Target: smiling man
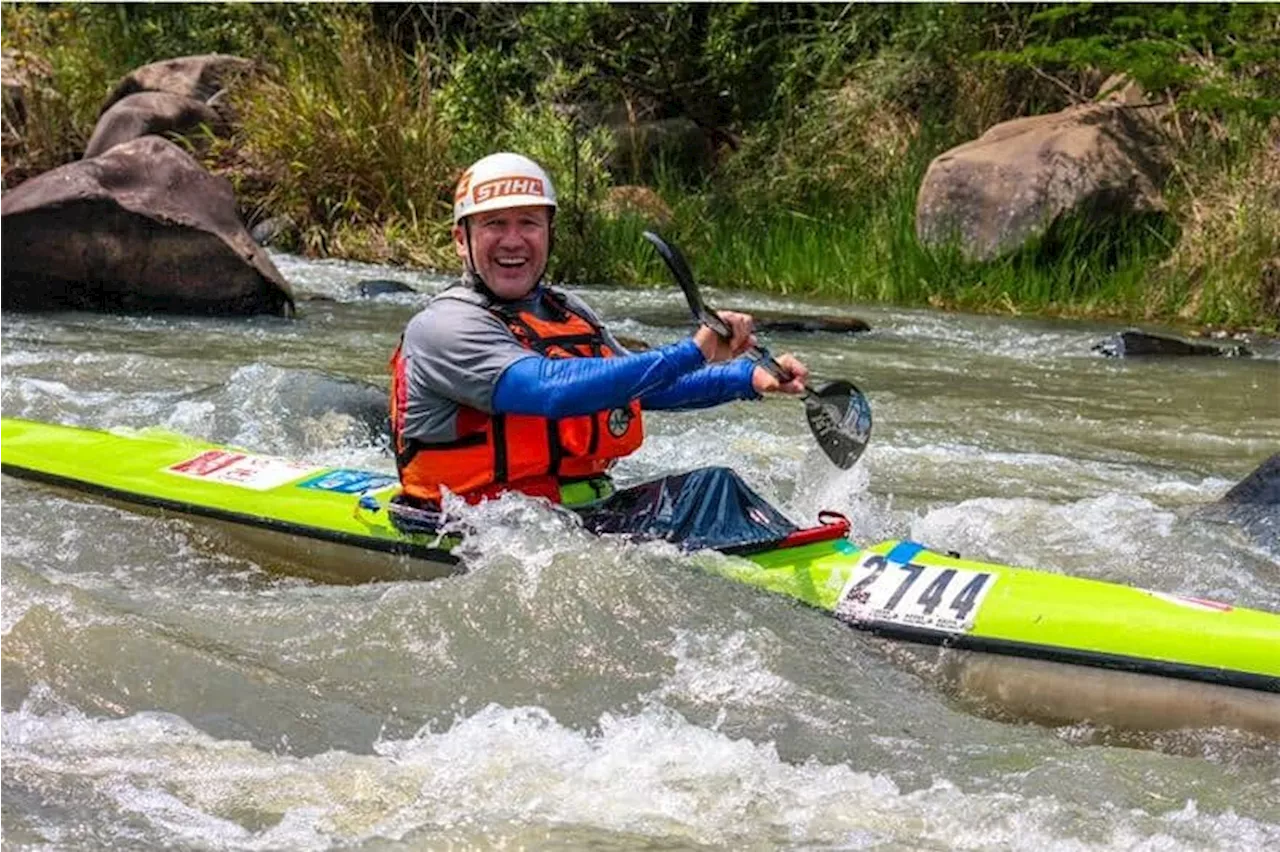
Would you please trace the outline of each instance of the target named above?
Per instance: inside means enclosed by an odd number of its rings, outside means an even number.
[[[576,506],[597,504],[614,492],[607,471],[613,461],[636,450],[643,440],[642,410],[698,408],[772,392],[799,393],[808,370],[789,354],[779,359],[796,378],[784,384],[740,354],[754,343],[752,317],[732,311],[720,314],[733,333],[727,342],[705,326],[683,341],[642,353],[627,353],[582,299],[543,282],[553,235],[556,195],[550,178],[534,161],[512,152],[483,157],[461,176],[455,195],[452,237],[464,271],[460,282],[435,296],[409,323],[392,360],[392,431],[404,496],[418,506],[437,507],[445,489],[472,502],[512,489]]]

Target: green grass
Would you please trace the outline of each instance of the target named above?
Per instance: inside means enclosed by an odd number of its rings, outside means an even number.
[[[929,252],[918,244],[914,231],[915,190],[919,175],[907,172],[884,198],[857,211],[829,211],[817,215],[792,211],[722,209],[714,213],[707,195],[668,196],[676,221],[665,235],[682,247],[700,279],[710,284],[828,300],[942,307],[969,311],[1129,317],[1176,315],[1186,288],[1160,289],[1158,305],[1148,279],[1178,239],[1176,225],[1163,218],[1134,218],[1102,231],[1079,221],[1064,223],[1012,256],[988,263],[967,263],[954,248]],[[630,217],[602,223],[598,233],[603,277],[628,283],[664,282],[668,275],[650,246],[641,239],[642,221]]]

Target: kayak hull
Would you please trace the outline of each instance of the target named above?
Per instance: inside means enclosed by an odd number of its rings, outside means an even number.
[[[866,547],[838,538],[714,561],[710,569],[734,580],[796,599],[862,630],[890,639],[916,661],[922,675],[966,700],[1017,716],[1055,724],[1085,720],[1128,729],[1161,730],[1173,727],[1227,725],[1280,738],[1280,615],[1078,577],[969,560],[904,541],[886,541]],[[302,575],[331,582],[440,578],[466,569],[451,551],[457,540],[430,534],[403,535],[391,522],[386,507],[398,488],[393,474],[305,464],[216,445],[166,431],[108,432],[0,417],[0,471],[148,510],[199,517]]]
[[[1032,722],[1053,727],[1086,723],[1115,731],[1159,732],[1186,729],[1226,728],[1249,732],[1280,741],[1280,693],[1111,669],[942,647],[929,649],[917,644],[890,641],[887,655],[954,699],[964,710],[1001,721]]]

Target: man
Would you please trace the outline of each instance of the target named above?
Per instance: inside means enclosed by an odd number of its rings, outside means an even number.
[[[705,325],[678,343],[637,354],[626,352],[581,299],[542,283],[553,239],[556,198],[550,177],[535,162],[512,152],[483,157],[462,174],[455,193],[453,239],[464,270],[461,282],[437,295],[410,321],[392,361],[392,431],[404,496],[417,505],[437,507],[445,489],[472,502],[513,489],[573,506],[598,504],[614,492],[606,471],[614,460],[637,450],[643,439],[643,410],[700,408],[768,393],[801,394],[808,369],[790,354],[777,359],[794,378],[785,383],[740,355],[754,344],[752,317],[743,313],[720,312],[733,335],[725,341]]]

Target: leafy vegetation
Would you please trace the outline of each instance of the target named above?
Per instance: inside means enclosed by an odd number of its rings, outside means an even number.
[[[519,149],[547,165],[562,195],[553,275],[566,281],[665,282],[665,272],[639,235],[648,220],[609,205],[612,188],[641,182],[655,189],[675,215],[668,228],[708,278],[720,283],[851,300],[881,300],[961,309],[1101,315],[1275,328],[1280,319],[1280,7],[1274,4],[602,4],[57,4],[3,4],[3,43],[35,79],[24,90],[24,116],[5,106],[5,186],[80,156],[106,94],[125,72],[150,61],[192,53],[227,52],[261,60],[268,71],[232,93],[237,135],[207,153],[208,165],[233,179],[248,218],[286,214],[298,224],[298,251],[449,268],[448,214],[453,179],[467,163],[496,149]],[[1060,222],[1034,244],[990,263],[967,263],[954,251],[926,251],[915,241],[915,194],[931,159],[1008,118],[1055,111],[1096,98],[1112,74],[1123,74],[1172,108],[1163,128],[1175,169],[1164,190],[1167,215],[1136,217],[1100,232],[1082,220]]]

